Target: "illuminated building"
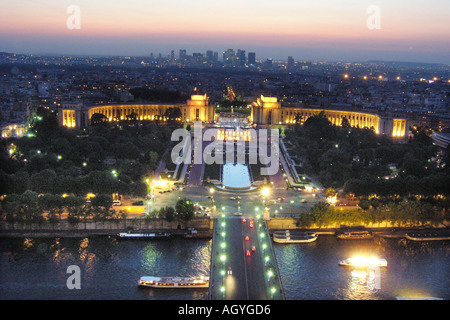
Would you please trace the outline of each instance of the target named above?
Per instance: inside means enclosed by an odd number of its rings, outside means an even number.
[[[235,56],[235,51],[232,49],[228,49],[224,52],[223,53],[223,62],[225,66],[232,66],[234,62],[236,55]]]
[[[93,115],[98,114],[105,116],[107,121],[113,121],[126,120],[128,116],[134,114],[137,120],[159,120],[164,121],[168,120],[164,116],[165,112],[170,108],[179,108],[181,112],[181,117],[178,121],[186,122],[200,120],[200,121],[210,123],[214,121],[215,111],[215,106],[209,104],[209,99],[206,95],[192,95],[185,105],[161,104],[116,104],[86,107],[79,103],[74,103],[62,104],[62,108],[58,111],[59,125],[71,128],[82,128],[88,126]]]
[[[26,123],[17,123],[13,124],[7,124],[2,126],[1,129],[1,137],[4,138],[17,137],[21,137],[25,135],[27,131],[27,127]]]
[[[444,149],[448,148],[447,147],[450,143],[450,133],[444,133],[433,131],[432,136],[433,142],[440,147]]]
[[[276,97],[266,97],[261,95],[252,106],[251,121],[257,124],[267,125],[288,124],[295,124],[298,118],[303,123],[310,117],[319,114],[321,111],[333,125],[341,126],[344,118],[348,120],[349,126],[354,127],[373,129],[377,134],[382,134],[397,138],[405,138],[409,130],[409,123],[408,119],[394,118],[388,115],[381,115],[365,112],[311,108],[283,106]]]
[[[315,107],[282,106],[281,102],[275,97],[266,97],[262,95],[252,104],[250,122],[261,125],[289,125],[294,124],[299,120],[301,125],[310,117],[322,112],[333,125],[341,126],[345,118],[350,126],[355,127],[372,129],[378,134],[386,135],[395,138],[406,138],[409,130],[409,120],[404,118],[396,117],[388,114],[384,115],[369,112],[323,109]],[[184,104],[177,105],[161,104],[116,104],[86,107],[79,103],[62,104],[62,108],[58,111],[59,125],[71,128],[87,127],[93,114],[102,114],[107,121],[113,121],[126,120],[128,116],[134,114],[137,120],[155,120],[166,121],[164,114],[170,108],[179,108],[182,116],[178,120],[182,122],[192,122],[197,120],[207,123],[213,123],[217,117],[214,105],[210,105],[208,95],[194,95]],[[226,140],[227,134],[223,133]]]

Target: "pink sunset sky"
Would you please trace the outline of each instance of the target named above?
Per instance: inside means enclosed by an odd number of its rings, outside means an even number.
[[[167,54],[172,50],[185,49],[192,52],[203,52],[209,49],[221,52],[228,48],[240,48],[249,51],[256,51],[259,58],[285,59],[289,54],[297,59],[356,60],[392,60],[449,63],[450,49],[450,2],[443,0],[380,1],[352,0],[318,0],[314,1],[286,0],[271,1],[265,0],[229,0],[225,1],[207,0],[167,0],[163,1],[143,0],[84,0],[80,1],[52,0],[2,0],[0,4],[0,51],[21,53],[48,54],[147,55],[151,52]],[[73,4],[80,9],[80,29],[68,29],[66,23],[71,14],[66,11]],[[366,10],[374,5],[380,9],[380,29],[368,29],[367,22],[373,13]]]

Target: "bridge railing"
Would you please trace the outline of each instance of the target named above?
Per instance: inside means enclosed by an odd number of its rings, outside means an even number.
[[[209,280],[210,278],[208,293],[208,299],[211,300],[212,300],[212,294],[213,276],[213,272],[215,271],[214,264],[215,244],[217,219],[214,219],[213,227],[212,240],[210,263],[210,271]]]
[[[265,220],[262,220],[262,226],[266,235],[268,239],[267,241],[268,243],[271,257],[270,257],[273,262],[273,264],[272,264],[276,270],[276,280],[280,289],[280,293],[283,300],[286,300],[284,287],[282,282],[280,273],[274,249],[273,248],[272,242],[270,238],[270,235],[267,223]],[[269,290],[270,292],[270,281],[269,284]]]

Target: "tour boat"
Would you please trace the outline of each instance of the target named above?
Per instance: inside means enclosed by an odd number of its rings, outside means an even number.
[[[118,237],[121,239],[147,239],[151,238],[158,239],[170,238],[172,235],[169,233],[119,233]]]
[[[340,261],[339,264],[341,266],[362,267],[385,267],[387,266],[387,262],[385,259],[381,259],[373,257],[353,257],[355,258],[351,258]]]
[[[337,238],[340,239],[369,239],[373,238],[373,234],[371,232],[367,231],[363,230],[365,231],[347,231],[337,235]]]
[[[430,232],[432,231],[428,232],[409,232],[405,234],[406,239],[413,241],[441,241],[450,240],[450,235],[440,234],[436,232]]]
[[[307,232],[291,234],[289,230],[285,230],[287,231],[279,232],[274,232],[273,237],[273,241],[279,243],[309,243],[315,241],[318,237],[316,233],[312,232]]]
[[[139,279],[138,286],[144,287],[159,288],[209,288],[209,277],[202,277],[204,276],[196,277],[162,277],[148,276],[144,276]]]

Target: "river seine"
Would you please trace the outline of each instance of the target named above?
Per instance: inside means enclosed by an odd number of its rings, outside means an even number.
[[[0,239],[0,299],[87,299],[91,300],[120,299],[204,300],[208,298],[208,290],[147,289],[137,287],[138,278],[146,275],[169,276],[188,276],[209,275],[211,240],[191,240],[180,239],[149,241],[118,240],[113,237],[99,238],[69,239],[60,238],[46,239]],[[376,238],[368,240],[338,240],[332,236],[319,236],[317,241],[307,244],[273,244],[287,300],[395,299],[399,297],[430,297],[450,299],[450,281],[449,242],[427,242],[417,243],[402,239],[392,239]],[[388,261],[388,266],[376,273],[339,266],[337,262],[355,255],[371,256],[375,255]],[[66,280],[72,275],[66,271],[70,265],[77,265],[81,270],[80,289],[68,289]]]

